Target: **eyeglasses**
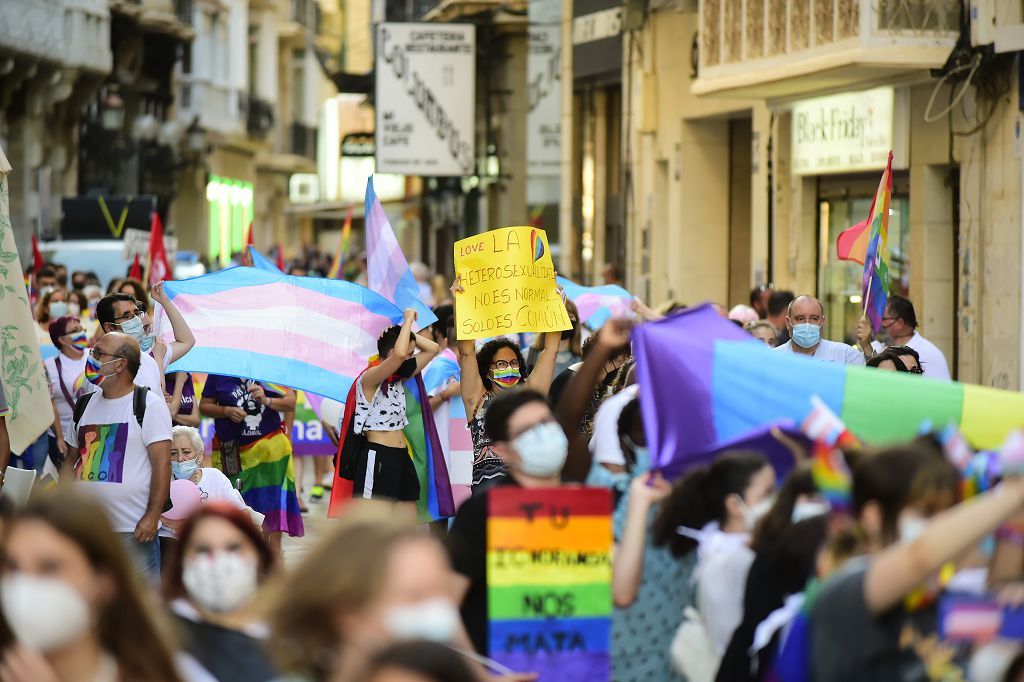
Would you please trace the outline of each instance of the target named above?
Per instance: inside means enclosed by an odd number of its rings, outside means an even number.
[[[113,318],[113,322],[116,324],[122,324],[129,320],[137,317],[141,317],[140,313],[137,311],[134,313],[128,312],[118,317]]]
[[[505,370],[509,368],[517,369],[521,368],[518,360],[509,361],[500,360],[491,364],[491,368],[498,370]]]
[[[880,319],[884,322],[895,321],[899,319],[900,318],[894,317],[883,317]]]
[[[93,348],[91,351],[91,355],[94,357],[101,356],[105,356],[117,359],[125,359],[124,356],[113,354],[107,353],[103,351]]]
[[[919,375],[923,375],[924,371],[922,367],[918,366],[915,366],[908,369],[908,373]]]

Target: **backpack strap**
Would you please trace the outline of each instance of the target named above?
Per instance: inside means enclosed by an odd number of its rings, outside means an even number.
[[[78,398],[74,405],[72,422],[75,429],[77,431],[78,424],[81,419],[88,404],[94,394],[93,391],[82,395]]]
[[[146,410],[147,395],[150,390],[149,386],[143,386],[135,385],[133,397],[133,413],[141,429],[142,428]]]

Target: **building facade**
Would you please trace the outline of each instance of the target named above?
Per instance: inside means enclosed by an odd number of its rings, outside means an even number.
[[[916,306],[921,332],[943,349],[958,379],[1006,388],[1022,387],[1021,162],[1019,150],[1018,68],[1014,59],[963,43],[959,3],[881,3],[870,0],[802,0],[649,2],[635,28],[627,32],[623,63],[626,206],[626,267],[630,289],[650,301],[745,303],[752,285],[764,284],[818,296],[826,305],[828,338],[850,340],[860,313],[860,265],[838,260],[835,244],[838,233],[866,218],[890,148],[894,153],[894,186],[889,225],[891,291],[909,297]]]

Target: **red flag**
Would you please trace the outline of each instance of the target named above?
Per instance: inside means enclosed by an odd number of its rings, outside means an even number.
[[[283,247],[279,242],[277,252],[276,264],[277,268],[283,272],[285,271],[285,262],[283,254]]]
[[[254,247],[253,228],[253,224],[251,221],[246,233],[245,244],[241,256],[241,265],[249,267],[253,267],[253,262],[249,247]]]
[[[37,274],[44,266],[44,260],[41,253],[37,237],[33,232],[32,237],[33,267],[33,272]]]
[[[139,256],[137,253],[134,257],[133,262],[128,274],[129,277],[142,281],[143,277],[142,267],[141,266]]]
[[[151,224],[149,258],[148,268],[149,272],[148,282],[150,286],[158,282],[172,278],[171,269],[168,262],[165,248],[162,223],[157,212],[154,212]]]

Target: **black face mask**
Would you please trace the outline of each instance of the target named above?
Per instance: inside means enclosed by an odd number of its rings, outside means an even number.
[[[561,340],[568,340],[572,338],[574,333],[574,329],[570,329],[561,331]]]
[[[405,360],[396,371],[395,375],[404,379],[410,378],[417,372],[417,362],[415,357],[410,357]]]

